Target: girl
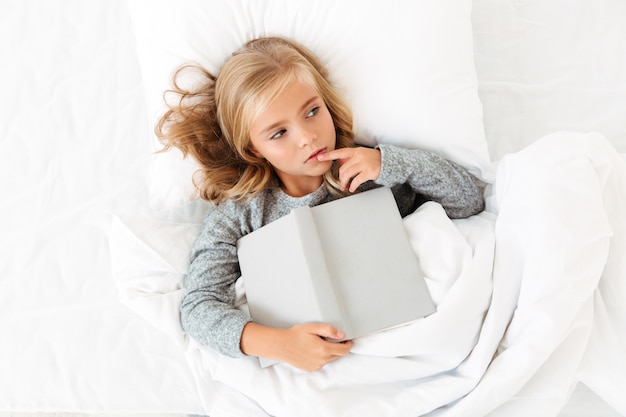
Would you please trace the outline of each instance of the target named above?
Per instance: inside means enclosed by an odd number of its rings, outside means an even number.
[[[156,125],[156,131],[166,150],[174,146],[199,161],[202,167],[193,180],[202,198],[214,203],[205,220],[201,232],[194,245],[180,309],[182,326],[186,332],[200,343],[231,357],[246,355],[261,356],[285,362],[304,370],[316,370],[351,351],[351,342],[331,343],[324,338],[342,339],[341,330],[325,324],[306,323],[287,329],[267,328],[252,322],[247,315],[235,307],[235,283],[240,275],[236,246],[239,238],[303,205],[312,206],[331,201],[351,193],[381,186],[391,187],[402,215],[406,216],[427,200],[439,202],[451,218],[467,217],[483,210],[484,204],[480,182],[458,165],[427,151],[403,149],[387,145],[376,148],[354,147],[351,111],[328,80],[327,71],[314,55],[299,44],[285,38],[267,37],[250,41],[230,58],[216,76],[197,66],[184,66],[175,73],[172,93],[177,99]],[[204,80],[198,88],[190,90],[182,88],[177,81],[190,69],[201,75]]]

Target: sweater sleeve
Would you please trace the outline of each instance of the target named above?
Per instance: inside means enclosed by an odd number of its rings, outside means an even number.
[[[464,218],[478,213],[484,210],[484,204],[483,192],[480,181],[459,165],[445,159],[433,152],[417,149],[408,149],[387,145],[379,145],[382,161],[381,172],[375,183],[394,188],[398,191],[400,185],[407,185],[423,201],[428,200],[437,202],[441,204],[450,218]],[[409,198],[405,195],[398,196],[396,192],[396,199]],[[414,203],[412,209],[417,208]],[[399,206],[403,205],[399,200]]]
[[[236,242],[241,234],[239,224],[220,210],[213,210],[207,216],[192,250],[188,274],[185,281],[184,292],[180,307],[182,328],[201,345],[209,346],[228,356],[235,357],[243,356],[240,347],[240,340],[244,326],[251,320],[248,315],[235,307],[236,294],[235,284],[240,275],[236,246]]]

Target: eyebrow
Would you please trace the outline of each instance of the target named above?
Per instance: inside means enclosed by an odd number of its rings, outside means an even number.
[[[275,129],[281,125],[285,123],[282,119],[281,121],[274,123],[260,131],[259,134],[265,134]],[[302,111],[308,107],[319,98],[319,95],[316,95],[310,98],[301,106],[300,111]]]

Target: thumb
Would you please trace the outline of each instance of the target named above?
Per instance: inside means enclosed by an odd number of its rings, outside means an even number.
[[[316,324],[314,330],[313,328],[314,333],[322,337],[326,338],[340,340],[346,336],[343,332],[332,326],[327,324]]]

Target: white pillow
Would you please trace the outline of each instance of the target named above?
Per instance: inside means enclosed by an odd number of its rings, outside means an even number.
[[[231,53],[248,40],[264,35],[283,35],[299,41],[318,55],[328,68],[332,79],[352,106],[358,143],[369,145],[384,143],[432,150],[464,166],[475,175],[489,182],[493,177],[484,131],[474,63],[471,18],[471,0],[372,1],[362,0],[252,0],[233,2],[218,0],[131,0],[129,4],[136,36],[138,55],[146,93],[151,133],[155,122],[164,110],[162,94],[169,87],[173,71],[182,63],[195,61],[216,73]],[[152,207],[163,209],[183,204],[196,196],[190,177],[197,167],[195,161],[183,160],[179,151],[154,155],[151,177],[150,200]],[[155,150],[161,148],[152,132]]]

